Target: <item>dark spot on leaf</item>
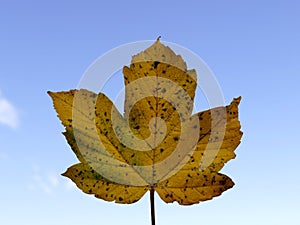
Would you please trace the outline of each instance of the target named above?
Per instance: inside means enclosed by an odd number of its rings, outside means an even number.
[[[212,184],[214,184],[216,182],[215,177],[214,175],[212,179]]]
[[[226,180],[224,179],[220,181],[219,182],[220,185],[225,185],[226,184]]]
[[[153,65],[155,69],[156,69],[158,65],[160,62],[158,61],[154,61],[154,64]]]

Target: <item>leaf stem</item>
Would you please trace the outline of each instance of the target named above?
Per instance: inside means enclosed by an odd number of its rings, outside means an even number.
[[[155,212],[154,197],[154,193],[155,191],[153,186],[150,190],[150,196],[151,212],[151,224],[154,225],[155,225]]]

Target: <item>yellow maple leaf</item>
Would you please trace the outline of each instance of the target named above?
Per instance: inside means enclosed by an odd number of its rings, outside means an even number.
[[[130,67],[123,67],[125,87],[125,96],[124,113],[120,113],[107,96],[102,93],[96,94],[88,90],[83,89],[64,92],[48,92],[52,99],[58,116],[65,128],[64,134],[69,144],[80,162],[70,167],[63,175],[69,178],[84,192],[107,201],[114,201],[118,203],[132,203],[138,201],[149,189],[152,194],[156,191],[163,201],[168,203],[176,201],[182,205],[189,205],[211,199],[220,194],[234,185],[233,181],[227,176],[219,172],[226,162],[235,157],[234,151],[239,144],[242,135],[240,123],[238,119],[238,105],[240,101],[240,97],[233,100],[229,106],[219,107],[193,114],[193,104],[197,82],[196,70],[188,70],[185,62],[169,48],[160,43],[159,38],[151,47],[133,57]]]

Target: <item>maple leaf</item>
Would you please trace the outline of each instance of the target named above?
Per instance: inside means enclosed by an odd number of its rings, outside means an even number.
[[[176,201],[182,205],[190,205],[211,199],[234,186],[233,181],[227,176],[219,172],[226,162],[236,157],[234,151],[239,144],[242,135],[240,123],[238,119],[238,107],[241,97],[233,99],[230,105],[217,107],[192,115],[197,79],[196,71],[187,69],[186,63],[168,47],[164,46],[158,39],[151,47],[133,57],[130,67],[124,66],[123,70],[125,86],[125,97],[124,112],[120,113],[108,97],[102,93],[97,94],[84,89],[61,92],[48,92],[52,99],[59,118],[65,128],[64,136],[80,162],[70,167],[63,175],[69,178],[84,192],[107,201],[114,201],[118,203],[132,203],[138,201],[149,189],[152,194],[156,191],[163,201],[168,203]]]

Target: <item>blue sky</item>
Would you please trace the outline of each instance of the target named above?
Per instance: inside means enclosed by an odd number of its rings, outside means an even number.
[[[63,128],[57,118],[47,91],[60,91],[75,88],[87,67],[98,57],[113,48],[129,42],[144,40],[154,40],[161,34],[162,40],[177,43],[190,49],[201,57],[214,72],[223,91],[226,103],[230,102],[233,97],[244,96],[240,105],[240,118],[244,134],[241,144],[236,151],[237,157],[226,165],[222,172],[232,177],[236,184],[234,188],[226,192],[220,197],[194,206],[184,207],[177,204],[166,204],[156,197],[157,224],[205,224],[210,225],[255,224],[290,225],[297,224],[300,219],[299,211],[300,169],[299,137],[300,55],[300,3],[296,1],[257,1],[190,1],[111,1],[107,2],[93,1],[15,1],[1,0],[0,5],[0,164],[1,175],[0,196],[0,223],[7,225],[29,224],[33,225],[68,224],[150,224],[148,193],[138,202],[132,205],[121,205],[105,202],[84,194],[72,186],[67,179],[59,175],[77,161],[61,133]]]

